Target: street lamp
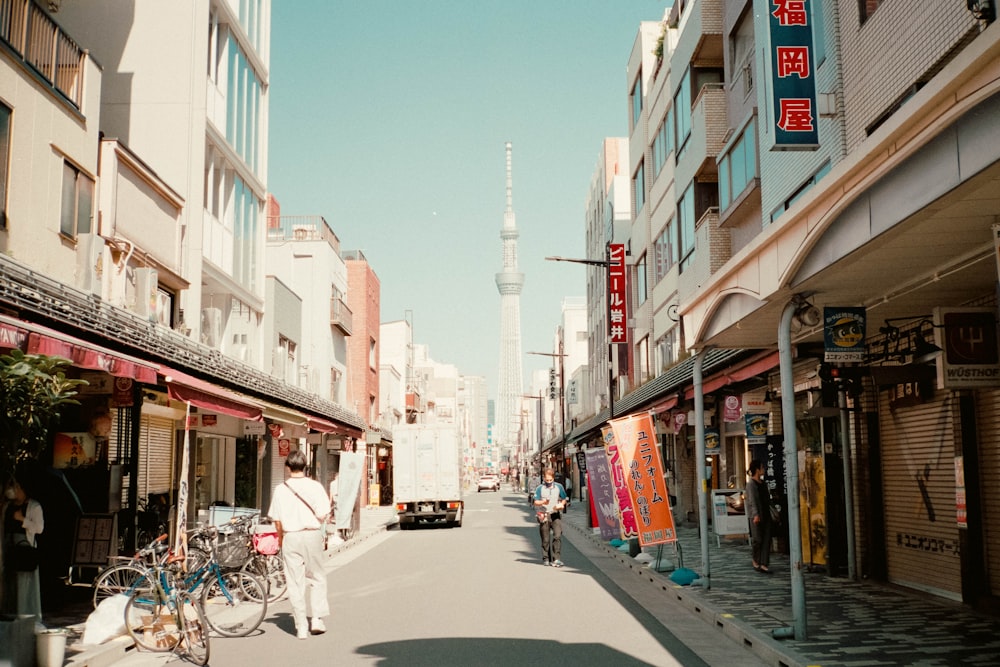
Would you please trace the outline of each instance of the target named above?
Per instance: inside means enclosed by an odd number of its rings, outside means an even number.
[[[558,256],[546,256],[545,260],[576,263],[591,266],[598,266],[606,268],[606,282],[605,287],[607,307],[606,312],[606,333],[608,341],[608,376],[609,420],[614,418],[614,376],[613,353],[614,345],[611,333],[612,315],[611,290],[611,277],[612,268],[615,264],[611,259],[611,248],[609,243],[605,248],[606,259],[602,260],[569,258]]]
[[[527,354],[554,358],[558,358],[559,362],[559,393],[560,415],[561,440],[559,451],[559,470],[565,475],[564,464],[565,466],[565,443],[566,437],[565,400],[564,389],[565,385],[564,370],[564,358],[569,355],[564,354],[564,346],[562,335],[560,335],[559,346],[559,353],[529,352]]]
[[[536,408],[537,440],[539,444],[539,463],[540,467],[539,474],[541,480],[543,471],[541,457],[542,427],[541,407],[543,399],[541,389],[538,396],[530,395],[522,395],[521,398],[534,400],[538,401]],[[527,451],[525,457],[524,478],[525,488],[528,488],[528,480]]]

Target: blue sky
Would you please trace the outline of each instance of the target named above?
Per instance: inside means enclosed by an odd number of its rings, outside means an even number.
[[[272,3],[269,186],[286,215],[322,215],[334,227],[344,249],[361,249],[381,281],[381,321],[401,320],[411,310],[415,342],[427,344],[435,361],[455,364],[462,374],[486,376],[491,398],[497,397],[500,301],[493,275],[502,269],[500,232],[505,204],[505,141],[513,144],[513,206],[519,231],[519,268],[527,276],[521,297],[522,351],[551,351],[563,296],[585,296],[585,266],[545,261],[545,255],[584,257],[584,204],[604,137],[627,136],[627,61],[641,21],[659,21],[670,0],[398,0],[277,0]],[[551,358],[524,355],[524,388],[528,392],[531,370],[549,367]]]

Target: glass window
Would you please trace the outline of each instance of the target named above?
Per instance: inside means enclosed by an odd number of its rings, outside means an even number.
[[[648,296],[646,269],[647,265],[646,255],[644,253],[635,265],[635,280],[637,305],[644,303]]]
[[[684,270],[685,266],[689,262],[695,246],[695,222],[694,188],[692,183],[687,189],[678,204],[679,237],[680,255],[682,263],[681,270]]]
[[[662,280],[677,261],[677,249],[676,238],[675,219],[671,218],[666,225],[657,239],[654,244],[655,261],[654,284]]]
[[[634,211],[636,215],[642,208],[644,204],[644,163],[641,159],[633,179],[634,198],[635,202]]]
[[[61,233],[70,238],[76,238],[78,234],[89,233],[91,229],[92,210],[94,191],[94,181],[68,162],[64,162],[60,228]]]
[[[8,181],[10,154],[10,128],[11,110],[6,106],[0,103],[0,229],[6,228],[6,212]]]
[[[682,151],[691,130],[691,95],[690,78],[691,74],[689,69],[685,73],[681,81],[680,86],[674,98],[673,108],[675,124],[675,145],[677,152]]]
[[[810,10],[812,21],[814,55],[815,67],[817,68],[825,62],[826,53],[825,30],[825,23],[823,3],[818,1],[810,2]]]
[[[636,127],[640,121],[642,109],[641,72],[637,75],[636,80],[633,85],[632,91],[630,97],[632,112],[632,128]]]
[[[720,210],[724,210],[729,206],[730,200],[730,158],[728,154],[721,158],[718,168],[719,188]]]

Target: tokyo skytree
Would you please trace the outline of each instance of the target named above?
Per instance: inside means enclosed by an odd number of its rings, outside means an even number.
[[[501,302],[498,406],[495,414],[496,424],[496,445],[516,445],[521,420],[520,409],[522,390],[520,307],[520,295],[524,281],[524,274],[518,271],[517,246],[518,235],[512,204],[511,143],[506,142],[506,205],[501,232],[503,259],[503,271],[496,273],[495,278]]]

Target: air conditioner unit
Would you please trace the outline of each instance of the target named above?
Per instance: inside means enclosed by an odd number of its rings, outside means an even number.
[[[103,277],[106,264],[104,239],[97,234],[78,234],[77,241],[77,287],[82,290],[103,297]]]
[[[201,315],[201,342],[206,345],[218,349],[222,338],[223,326],[221,309],[210,307],[202,310]]]
[[[135,298],[133,311],[139,315],[153,322],[158,321],[159,294],[158,289],[158,273],[156,269],[148,268],[139,268],[134,271],[135,281]]]

